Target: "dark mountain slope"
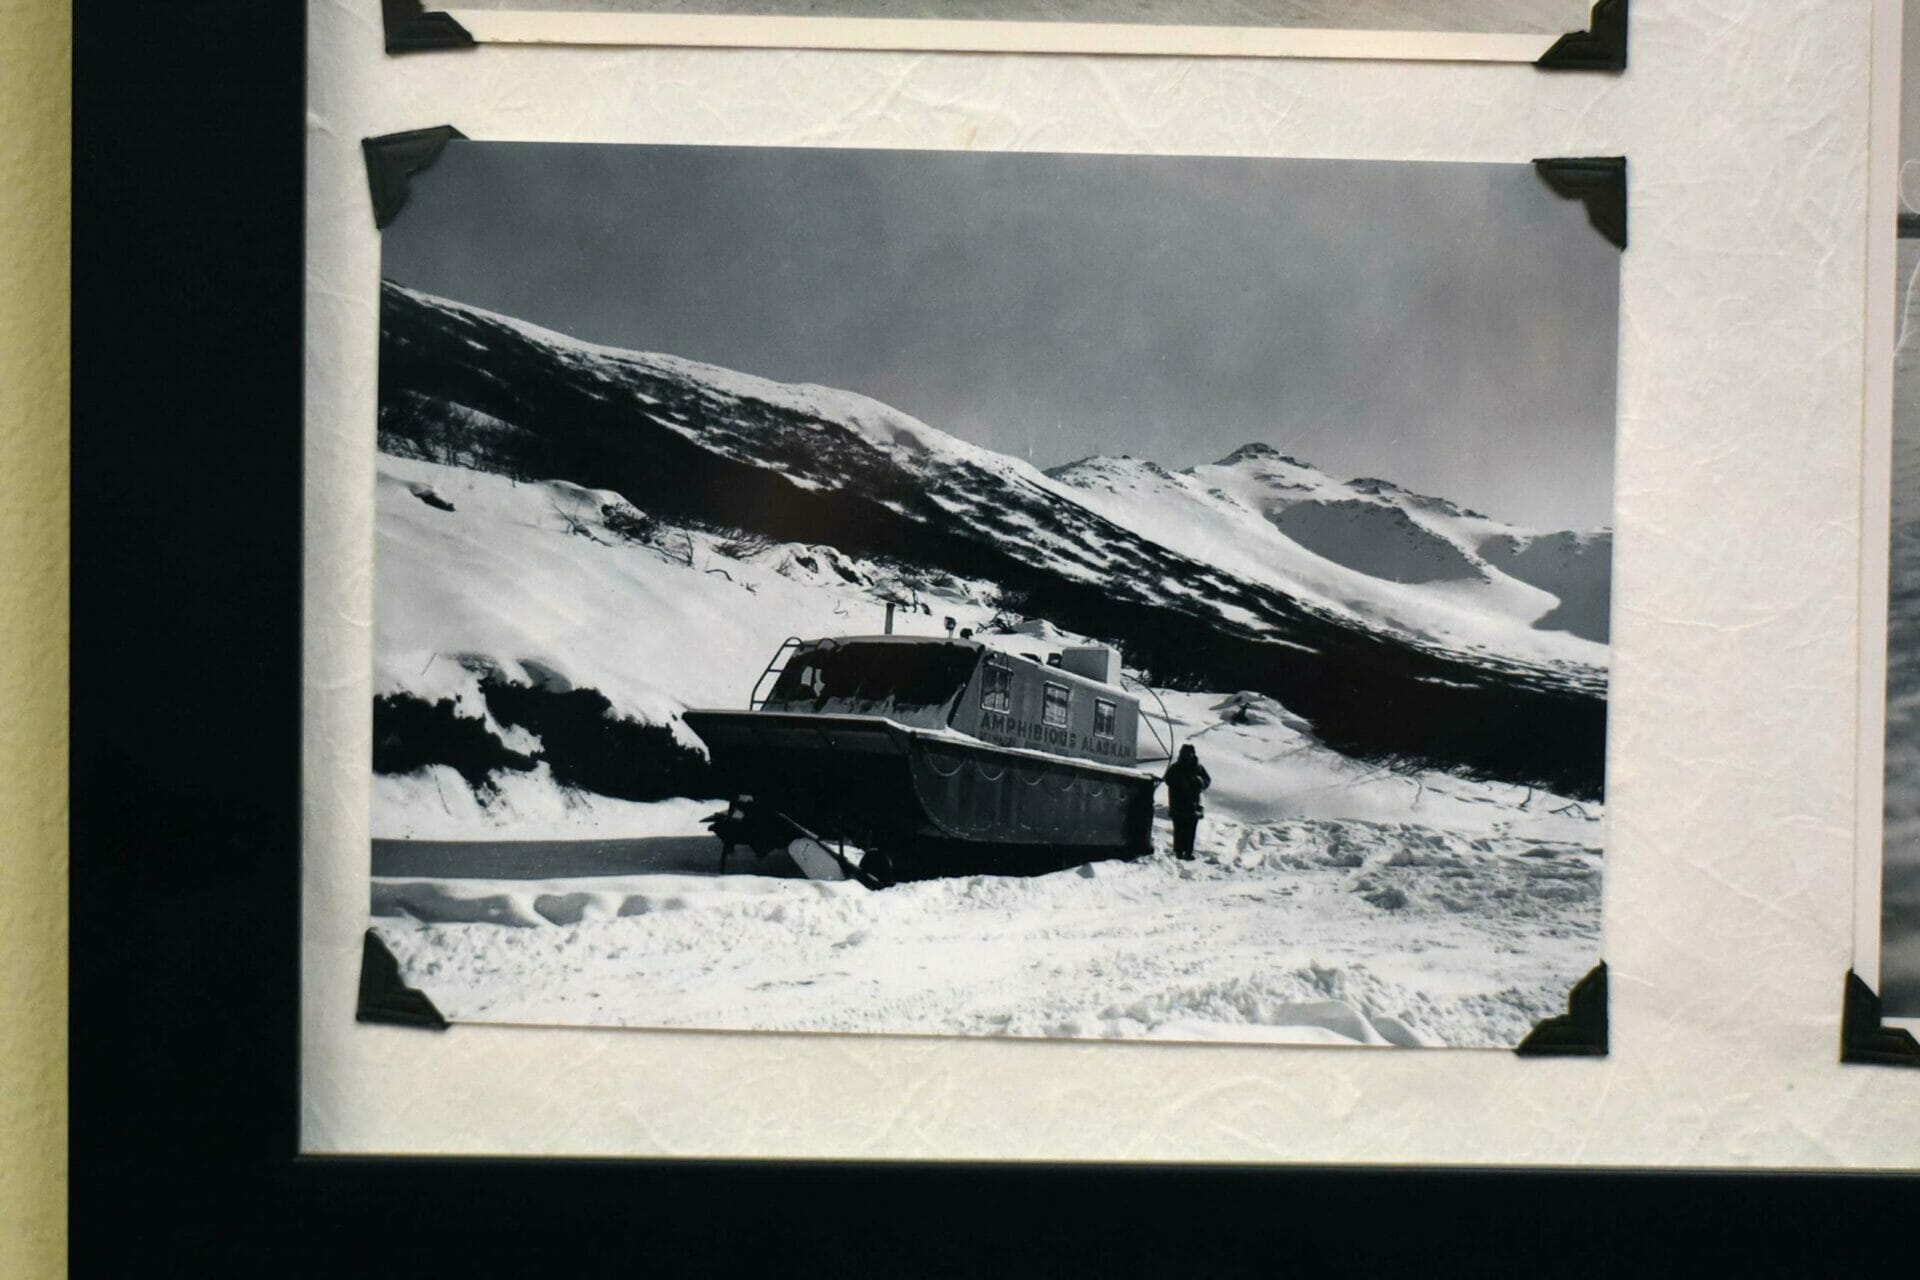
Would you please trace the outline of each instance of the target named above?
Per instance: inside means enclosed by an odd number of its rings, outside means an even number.
[[[1163,686],[1258,690],[1306,716],[1326,743],[1352,755],[1462,769],[1593,798],[1604,786],[1605,685],[1559,672],[1471,661],[1373,632],[1151,543],[1092,513],[1032,468],[953,439],[871,400],[827,389],[785,386],[686,361],[592,347],[512,321],[388,285],[383,291],[380,446],[389,453],[613,490],[652,514],[904,560],[995,582],[1062,627],[1120,643],[1131,663]]]

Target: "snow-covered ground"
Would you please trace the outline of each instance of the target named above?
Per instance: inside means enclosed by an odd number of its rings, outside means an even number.
[[[1215,828],[1205,862],[1100,863],[1032,879],[973,877],[913,883],[874,893],[856,885],[750,875],[606,877],[551,882],[376,880],[376,926],[416,985],[455,1021],[781,1030],[1509,1047],[1564,1005],[1568,989],[1598,958],[1598,864],[1594,852],[1575,845],[1479,840],[1401,826],[1301,820],[1248,829]],[[424,923],[414,915],[486,923]]]
[[[1185,693],[1165,695],[1180,738],[1193,743],[1215,779],[1195,863],[1171,860],[1163,816],[1152,859],[1102,863],[1035,878],[970,877],[906,884],[880,892],[801,879],[783,858],[734,860],[734,874],[713,875],[718,857],[653,873],[548,879],[377,877],[372,888],[376,925],[413,983],[455,1021],[799,1030],[1505,1047],[1563,1007],[1568,989],[1599,959],[1601,811],[1540,792],[1431,774],[1408,776],[1355,764],[1319,746],[1301,724],[1266,698]],[[629,808],[645,815],[633,834],[697,834],[699,806],[670,802]],[[589,831],[615,837],[632,812]]]

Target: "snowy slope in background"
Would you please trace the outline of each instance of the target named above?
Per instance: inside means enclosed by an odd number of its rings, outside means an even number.
[[[451,702],[460,714],[479,721],[507,748],[537,751],[539,742],[489,716],[479,673],[494,670],[515,684],[546,683],[601,692],[615,715],[669,727],[687,744],[700,746],[679,718],[687,706],[743,707],[753,682],[784,637],[880,632],[887,598],[922,602],[896,611],[896,633],[942,635],[944,617],[968,627],[982,627],[996,611],[985,586],[933,573],[903,579],[897,569],[842,555],[834,548],[737,538],[655,523],[645,537],[635,537],[632,511],[618,495],[557,481],[527,482],[452,466],[381,456],[377,482],[375,693]],[[435,769],[428,778],[376,778],[374,835],[446,838],[513,831],[523,837],[566,832],[653,835],[648,807],[587,795],[563,797],[539,774],[496,774],[500,794],[482,806],[451,769]]]
[[[1390,581],[1432,584],[1459,603],[1522,619],[1532,597],[1511,588],[1516,581],[1556,599],[1555,607],[1526,621],[1539,630],[1565,632],[1601,647],[1582,647],[1583,660],[1605,665],[1610,593],[1611,530],[1538,531],[1514,526],[1437,497],[1414,493],[1383,479],[1359,478],[1342,484],[1266,445],[1255,443],[1212,465],[1193,468],[1188,472],[1214,492],[1230,495],[1259,513],[1294,540],[1336,561]]]
[[[896,632],[942,636],[947,616],[960,627],[984,628],[997,612],[992,590],[983,584],[876,564],[818,546],[734,539],[661,525],[643,542],[623,537],[618,496],[559,482],[525,482],[451,466],[382,456],[377,472],[375,694],[451,701],[511,748],[536,749],[523,731],[491,721],[474,667],[495,668],[517,683],[545,682],[600,691],[615,714],[670,727],[689,744],[699,743],[678,718],[690,706],[743,707],[756,677],[784,636],[875,633],[884,627],[886,598],[917,599],[921,606],[896,609]],[[1220,760],[1209,808],[1223,819],[1253,824],[1281,817],[1423,821],[1474,831],[1483,816],[1527,795],[1527,788],[1460,781],[1440,772],[1393,772],[1350,759],[1320,742],[1308,721],[1261,694],[1187,693],[1163,693],[1179,737]],[[480,837],[509,830],[526,837],[571,831],[605,837],[697,833],[700,810],[684,809],[679,826],[658,824],[656,807],[582,796],[565,803],[538,772],[499,775],[502,795],[479,806],[451,771],[376,779],[375,836]],[[1461,787],[1477,798],[1462,810],[1446,798]]]
[[[632,542],[616,532],[606,513],[625,506],[618,495],[557,481],[525,483],[466,469],[384,456],[378,460],[375,693],[406,691],[425,697],[471,697],[477,677],[448,658],[475,653],[505,664],[511,678],[528,683],[527,662],[606,695],[618,714],[664,724],[688,706],[744,706],[751,684],[784,637],[880,632],[886,620],[881,592],[899,589],[896,575],[823,546],[739,542],[702,531],[663,526],[657,541]],[[994,611],[988,600],[970,597],[971,584],[946,579],[947,595],[926,597],[964,625],[981,625]],[[901,610],[897,629],[936,634],[939,618]]]
[[[1503,564],[1533,563],[1551,539],[1566,538],[1594,547],[1608,535],[1537,535],[1374,481],[1340,482],[1265,445],[1249,445],[1218,463],[1173,473],[1152,462],[1129,457],[1084,459],[1049,471],[1049,476],[1078,490],[1082,504],[1172,549],[1275,585],[1378,628],[1462,652],[1575,668],[1605,669],[1606,551],[1590,559],[1601,571],[1599,631],[1551,625],[1563,611],[1564,574],[1510,571],[1491,562],[1481,548],[1493,545]]]
[[[671,526],[835,549],[840,556],[966,580],[1071,631],[1118,642],[1132,665],[1165,687],[1258,689],[1311,719],[1322,739],[1352,755],[1415,760],[1598,795],[1603,777],[1606,676],[1602,648],[1512,620],[1552,601],[1510,580],[1493,586],[1512,595],[1506,620],[1472,601],[1448,611],[1450,583],[1411,591],[1306,553],[1276,532],[1270,541],[1295,548],[1295,572],[1160,542],[1117,509],[1102,515],[1085,490],[1057,482],[1024,463],[965,443],[868,398],[827,388],[785,385],[685,360],[600,347],[388,284],[383,292],[380,444],[384,453],[528,480],[565,481]],[[658,698],[632,687],[623,705],[657,716]],[[788,630],[762,632],[758,648],[771,648]]]

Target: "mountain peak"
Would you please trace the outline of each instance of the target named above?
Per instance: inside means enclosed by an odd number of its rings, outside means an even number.
[[[1271,445],[1264,442],[1255,441],[1241,446],[1214,464],[1218,466],[1229,466],[1252,461],[1274,461],[1304,468],[1311,468],[1311,464],[1283,452]]]
[[[1388,493],[1407,493],[1407,490],[1391,481],[1379,478],[1362,476],[1349,481],[1349,487],[1360,492],[1373,494]]]
[[[1045,469],[1044,474],[1050,478],[1067,483],[1074,483],[1098,475],[1111,475],[1128,471],[1143,472],[1156,478],[1166,480],[1172,478],[1166,468],[1149,459],[1137,458],[1128,454],[1114,455],[1093,455]]]
[[[1371,496],[1388,499],[1397,499],[1407,505],[1444,515],[1485,520],[1492,519],[1483,513],[1446,499],[1416,492],[1391,481],[1374,477],[1359,477],[1348,482],[1348,489]]]

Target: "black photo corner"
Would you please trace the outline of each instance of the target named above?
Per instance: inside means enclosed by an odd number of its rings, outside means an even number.
[[[1567,1013],[1541,1021],[1515,1049],[1516,1054],[1523,1057],[1606,1056],[1609,1050],[1607,967],[1603,961],[1578,982],[1569,993]]]
[[[1878,993],[1850,969],[1845,976],[1840,1060],[1845,1063],[1920,1068],[1920,1041],[1907,1029],[1883,1025],[1882,1003]]]
[[[305,1156],[300,1152],[301,570],[306,5],[204,0],[133,15],[126,6],[78,0],[73,15],[70,1208],[71,1275],[242,1276],[513,1272],[733,1274],[744,1258],[793,1274],[1270,1273],[1277,1268],[1501,1270],[1520,1257],[1578,1273],[1602,1254],[1652,1267],[1767,1248],[1774,1263],[1830,1261],[1870,1223],[1893,1228],[1912,1207],[1912,1184],[1888,1178],[1606,1172],[1574,1169],[1582,1153],[1542,1149],[1539,1169],[1467,1170],[1382,1164],[1358,1168],[839,1162]],[[352,3],[395,50],[454,46],[464,34],[415,0]],[[1550,1038],[1605,1047],[1605,971],[1595,970]],[[439,1013],[407,998],[370,944],[360,1002],[432,1026]],[[424,141],[395,172],[393,209],[433,148]],[[1601,0],[1595,24],[1624,33],[1625,0]],[[1277,1163],[1288,1159],[1287,1132],[1280,1122],[1264,1138]],[[484,1046],[488,1031],[466,1027],[437,1041]],[[1542,1062],[1527,1070],[1605,1070],[1602,1064]],[[247,927],[222,927],[245,902]],[[1480,1228],[1492,1206],[1503,1230]]]
[[[386,51],[390,54],[418,53],[472,48],[475,44],[473,37],[455,18],[443,11],[429,10],[423,0],[381,0],[382,17]]]
[[[1628,64],[1629,22],[1629,0],[1596,0],[1587,30],[1570,32],[1559,38],[1535,64],[1541,70],[1617,72],[1624,71]]]
[[[374,225],[384,229],[402,212],[408,199],[409,184],[414,175],[431,166],[449,141],[466,136],[450,124],[363,139],[362,146],[366,164]]]
[[[1564,198],[1581,202],[1594,229],[1623,252],[1628,248],[1628,165],[1625,157],[1561,157],[1534,160],[1536,171],[1549,188]]]

